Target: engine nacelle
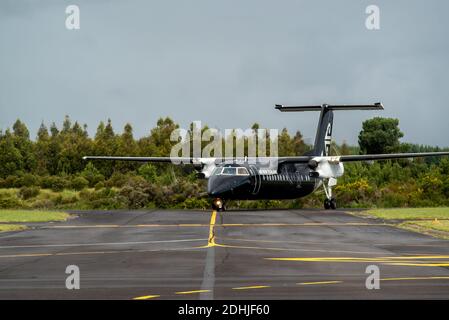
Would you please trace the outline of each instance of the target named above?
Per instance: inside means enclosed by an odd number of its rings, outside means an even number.
[[[339,161],[340,157],[316,157],[309,161],[308,165],[312,172],[312,176],[325,179],[334,178],[338,178],[344,174],[344,164]]]
[[[211,175],[213,171],[216,167],[215,160],[215,158],[203,158],[202,161],[201,165],[194,165],[195,171],[196,169],[199,173],[198,174],[198,178],[208,179]]]

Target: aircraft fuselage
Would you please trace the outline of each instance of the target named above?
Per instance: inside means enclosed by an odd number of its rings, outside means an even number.
[[[291,199],[303,197],[312,193],[320,184],[319,180],[310,176],[310,169],[305,165],[294,165],[287,167],[283,167],[280,171],[273,172],[259,168],[254,165],[223,165],[222,168],[246,168],[248,175],[228,174],[214,174],[209,178],[208,185],[208,195],[215,198],[241,200],[266,199]]]

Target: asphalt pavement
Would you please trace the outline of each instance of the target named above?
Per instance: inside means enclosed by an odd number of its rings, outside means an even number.
[[[73,212],[73,218],[65,222],[35,224],[25,231],[0,233],[0,299],[449,299],[449,241],[399,229],[380,220],[362,218],[344,211],[294,210],[229,211],[225,212],[176,210],[149,210],[145,211],[91,211]],[[78,266],[80,273],[80,289],[66,289],[66,268],[70,265]],[[367,266],[378,269],[380,273],[380,289],[366,289]]]

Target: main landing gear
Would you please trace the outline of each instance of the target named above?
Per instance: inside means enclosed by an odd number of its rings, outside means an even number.
[[[225,211],[226,209],[226,208],[225,204],[223,200],[219,198],[214,198],[212,202],[212,209],[218,211]]]
[[[326,196],[326,198],[324,201],[324,207],[326,210],[330,209],[335,210],[337,207],[336,199],[332,197],[332,187],[336,185],[338,181],[334,178],[330,178],[326,180],[328,181],[323,181],[323,185]]]

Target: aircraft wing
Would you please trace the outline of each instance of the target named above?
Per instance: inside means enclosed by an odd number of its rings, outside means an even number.
[[[313,159],[325,159],[329,161],[342,162],[368,161],[407,158],[431,157],[440,156],[449,156],[449,150],[444,152],[435,152],[413,153],[403,153],[381,154],[352,155],[334,156],[328,156],[324,157],[318,156],[303,156],[281,157],[277,158],[279,163],[307,163]]]
[[[171,163],[169,162],[178,163],[192,163],[195,158],[185,157],[137,157],[115,156],[85,156],[84,155],[83,160],[110,160],[125,161],[148,162]]]
[[[311,156],[270,157],[248,158],[203,158],[181,157],[133,157],[111,156],[86,156],[82,158],[85,160],[107,160],[128,161],[165,163],[184,164],[209,164],[213,163],[217,164],[221,162],[231,161],[240,162],[252,161],[259,162],[276,161],[279,163],[307,163],[313,159],[325,159],[330,161],[341,162],[369,161],[376,160],[382,160],[406,158],[433,157],[438,156],[449,156],[449,151],[443,152],[406,153],[378,154],[354,155],[332,156],[325,157],[309,155]]]
[[[441,156],[445,156],[449,155],[449,152],[426,152],[422,153],[402,153],[382,154],[378,154],[356,155],[346,155],[338,157],[341,162],[364,161],[377,160],[398,159],[403,158],[407,158],[428,157]]]

